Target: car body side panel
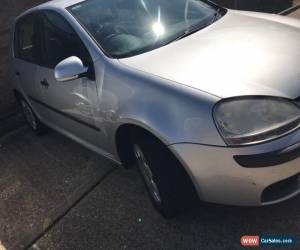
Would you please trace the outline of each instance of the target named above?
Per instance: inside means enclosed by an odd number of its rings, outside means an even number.
[[[97,80],[97,89],[100,102],[98,107],[94,107],[94,112],[96,119],[96,123],[107,136],[107,141],[104,143],[108,146],[107,150],[115,150],[115,144],[114,139],[117,129],[124,124],[133,124],[144,128],[159,138],[167,145],[177,142],[191,142],[208,144],[213,145],[225,145],[217,131],[213,120],[212,111],[214,105],[220,98],[193,89],[184,87],[166,80],[148,75],[121,65],[117,60],[111,60],[104,64],[102,60],[98,60],[95,64],[95,68],[100,71],[104,71],[104,78]],[[97,73],[98,76],[103,73]]]

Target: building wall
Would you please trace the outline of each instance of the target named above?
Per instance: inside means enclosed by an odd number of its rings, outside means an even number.
[[[0,11],[0,118],[8,111],[15,111],[15,105],[13,95],[9,84],[6,77],[9,45],[10,28],[14,18],[20,13],[26,9],[38,4],[44,2],[44,0],[1,0]],[[247,9],[264,11],[273,12],[277,12],[281,9],[286,8],[292,4],[292,0],[215,0],[215,2],[227,7],[232,8]]]

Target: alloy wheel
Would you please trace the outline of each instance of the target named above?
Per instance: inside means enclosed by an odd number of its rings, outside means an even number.
[[[28,103],[22,100],[21,103],[22,109],[25,117],[30,126],[35,130],[37,129],[37,121],[35,115],[33,113],[31,108],[28,104]]]
[[[153,174],[149,165],[145,157],[143,152],[139,146],[138,145],[134,145],[134,151],[135,157],[137,161],[138,166],[143,177],[150,193],[156,203],[161,204],[162,201],[161,198],[158,187],[154,179],[153,178]]]

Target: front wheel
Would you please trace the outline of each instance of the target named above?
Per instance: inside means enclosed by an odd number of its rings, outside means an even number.
[[[195,191],[191,181],[184,169],[168,148],[155,138],[147,134],[148,135],[139,135],[134,139],[133,148],[138,167],[149,195],[154,206],[165,218],[171,218],[189,208],[195,197]]]

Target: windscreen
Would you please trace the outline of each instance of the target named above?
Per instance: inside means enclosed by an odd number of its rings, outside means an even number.
[[[220,9],[210,3],[198,0],[99,0],[88,0],[67,8],[71,13],[106,53],[115,58],[123,58],[141,54],[165,45],[210,24],[216,20],[218,16],[222,16]]]

